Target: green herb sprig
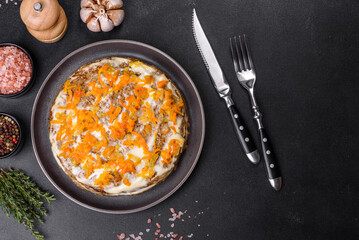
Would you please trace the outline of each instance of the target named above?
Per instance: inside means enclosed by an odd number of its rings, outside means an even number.
[[[46,200],[48,204],[56,198],[49,193],[41,190],[29,177],[20,170],[15,170],[11,169],[8,171],[1,169],[0,172],[0,205],[6,213],[8,217],[12,216],[21,224],[25,225],[31,232],[37,240],[42,240],[45,238],[38,231],[34,229],[34,223],[36,220],[43,224],[42,216],[46,216],[47,212],[44,206],[42,199]]]

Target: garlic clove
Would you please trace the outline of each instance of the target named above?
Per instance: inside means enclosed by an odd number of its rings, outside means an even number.
[[[88,23],[93,16],[93,10],[90,8],[82,8],[80,11],[80,16],[81,20],[85,23]]]
[[[97,18],[96,17],[92,17],[87,24],[88,29],[93,32],[100,32],[101,30],[100,24]]]
[[[123,4],[122,0],[106,0],[105,3],[106,8],[107,10],[118,9],[122,7],[123,5]]]
[[[101,30],[104,32],[108,32],[112,30],[113,30],[114,26],[114,24],[111,19],[110,19],[105,15],[99,17],[100,27],[101,25]]]
[[[96,3],[92,0],[82,0],[81,3],[81,8],[89,8],[94,7],[92,6]]]
[[[108,10],[107,12],[108,16],[112,21],[114,25],[115,26],[119,26],[123,21],[125,15],[124,10]]]

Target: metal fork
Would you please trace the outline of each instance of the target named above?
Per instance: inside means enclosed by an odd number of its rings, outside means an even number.
[[[237,37],[230,38],[230,44],[233,62],[236,75],[241,86],[247,90],[249,94],[252,107],[254,114],[254,118],[257,123],[262,147],[262,152],[264,157],[266,170],[269,181],[272,187],[277,191],[281,189],[282,183],[282,179],[280,171],[279,166],[274,155],[269,139],[265,130],[263,126],[262,119],[262,115],[259,110],[254,94],[254,88],[256,80],[256,74],[254,68],[253,62],[248,48],[248,44],[245,35],[243,35],[243,41],[240,35],[237,39]]]

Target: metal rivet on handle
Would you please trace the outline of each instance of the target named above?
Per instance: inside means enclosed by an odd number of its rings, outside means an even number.
[[[249,138],[245,138],[245,142],[249,142]]]
[[[270,150],[267,150],[266,153],[268,155],[271,153]]]
[[[242,126],[240,126],[239,129],[242,130],[245,128]]]
[[[238,118],[238,114],[234,114],[234,118],[238,119],[236,118]]]
[[[270,164],[270,168],[274,168],[274,164]]]
[[[263,138],[263,142],[267,142],[267,138]]]

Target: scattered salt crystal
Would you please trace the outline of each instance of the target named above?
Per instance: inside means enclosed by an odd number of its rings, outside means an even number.
[[[198,200],[194,201],[197,203],[198,203]]]
[[[0,4],[0,8],[3,6],[9,4],[11,2],[15,5],[17,5],[19,1],[20,2],[23,0],[12,0],[8,1],[10,0],[5,0],[5,1],[4,5],[2,4]]]
[[[125,234],[123,233],[119,234],[121,235],[117,235],[117,236],[119,240],[123,240],[125,238]]]
[[[157,229],[153,229],[155,237],[155,240],[163,239],[174,240],[183,240],[184,237],[179,235],[178,233],[170,232],[165,229],[169,226],[161,224],[163,225],[162,234],[161,231],[161,227],[160,222],[154,222]],[[171,229],[173,229],[175,225],[174,221],[179,220],[183,222],[186,220],[183,218],[187,212],[187,210],[181,211],[176,212],[174,208],[169,208],[169,209],[171,213],[172,217],[167,220],[171,222],[170,225]],[[141,236],[146,236],[146,240],[148,236],[142,232],[139,232],[137,237],[133,234],[127,235],[130,236],[125,239],[125,237],[126,237],[124,233],[120,235],[116,236],[121,240],[143,240]],[[204,211],[200,211],[191,215],[187,215],[187,218],[191,218],[193,215],[195,219],[198,215],[204,214]],[[192,233],[190,234],[185,236],[185,238],[191,238],[195,235]],[[152,222],[152,218],[148,218],[146,223],[150,224]],[[147,233],[151,232],[151,228],[148,228],[145,230]],[[156,217],[161,215],[162,214],[158,214],[153,217],[155,219]],[[196,225],[199,227],[202,225],[198,224]],[[207,234],[207,239],[209,236],[209,234]],[[152,227],[152,223],[150,226]]]

